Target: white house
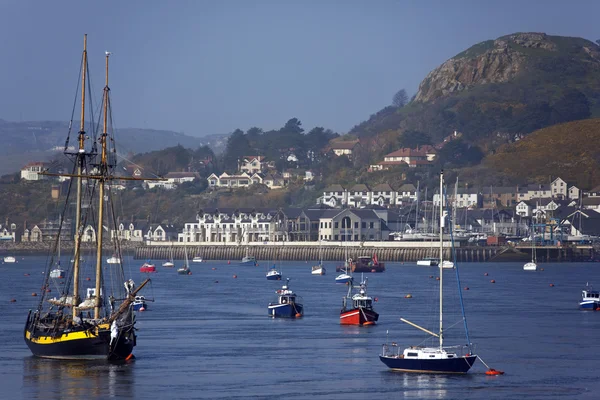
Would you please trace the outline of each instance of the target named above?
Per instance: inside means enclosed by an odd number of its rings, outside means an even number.
[[[552,182],[550,186],[551,186],[552,197],[557,198],[566,199],[568,196],[568,188],[567,184],[564,180],[559,177]]]
[[[47,169],[48,164],[43,162],[31,162],[21,169],[21,179],[32,181],[36,181],[46,179],[46,176],[39,174]]]

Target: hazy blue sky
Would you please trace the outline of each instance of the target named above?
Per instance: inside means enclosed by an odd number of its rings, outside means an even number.
[[[118,127],[140,127],[175,130],[194,135],[230,132],[237,128],[261,127],[265,129],[280,128],[290,117],[300,118],[306,130],[319,125],[343,133],[390,103],[393,94],[403,87],[412,95],[426,74],[441,63],[475,43],[519,31],[536,31],[559,35],[584,37],[593,41],[599,38],[600,1],[484,1],[328,1],[324,0],[216,1],[147,0],[59,1],[0,0],[0,91],[0,118],[8,120],[69,120],[76,86],[83,34],[87,32],[91,74],[97,97],[101,95],[104,50],[111,50],[111,83],[114,119]]]

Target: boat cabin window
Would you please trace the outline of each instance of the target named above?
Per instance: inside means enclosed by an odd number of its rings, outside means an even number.
[[[407,356],[410,357],[417,357],[418,355],[418,353],[414,353],[411,352],[407,353]]]

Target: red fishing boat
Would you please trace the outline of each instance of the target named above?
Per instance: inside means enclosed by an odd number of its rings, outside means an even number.
[[[358,286],[353,286],[353,280],[351,280],[349,285],[348,293],[343,299],[343,305],[340,314],[340,323],[346,325],[374,325],[378,319],[379,315],[373,308],[373,299],[367,295],[367,281],[365,280]],[[358,289],[357,293],[353,294],[352,295],[353,289]]]

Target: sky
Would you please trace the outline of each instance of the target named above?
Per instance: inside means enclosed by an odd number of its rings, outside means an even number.
[[[320,125],[342,134],[392,102],[393,95],[403,87],[411,97],[429,71],[474,44],[515,32],[543,32],[554,35],[579,36],[593,41],[600,38],[597,20],[600,13],[600,1],[536,1],[532,0],[474,1],[308,0],[213,0],[150,0],[56,1],[0,0],[0,119],[15,121],[51,120],[66,121],[70,119],[77,84],[84,34],[88,33],[88,53],[94,98],[100,98],[104,82],[104,51],[111,51],[110,70],[111,97],[115,126],[172,130],[194,136],[229,133],[238,128],[245,130],[255,126],[268,130],[281,128],[289,118],[299,118],[306,131]]]

